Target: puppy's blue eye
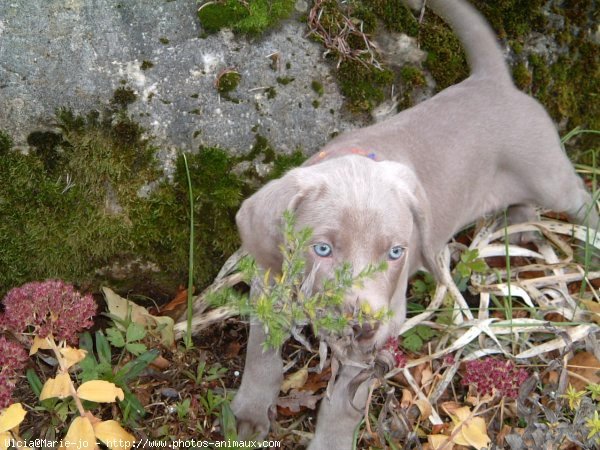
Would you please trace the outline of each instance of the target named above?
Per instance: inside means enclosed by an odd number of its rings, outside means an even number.
[[[313,249],[316,254],[321,257],[327,257],[331,255],[332,253],[332,249],[330,245],[325,243],[318,243],[314,245],[313,244]]]
[[[388,254],[388,258],[391,260],[397,260],[402,256],[404,252],[404,248],[400,246],[396,246],[391,248]]]

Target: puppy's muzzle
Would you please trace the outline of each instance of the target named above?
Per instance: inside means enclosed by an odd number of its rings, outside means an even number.
[[[353,324],[352,329],[354,334],[354,338],[359,341],[368,341],[374,338],[379,328],[379,322],[374,323],[366,322],[362,324]]]

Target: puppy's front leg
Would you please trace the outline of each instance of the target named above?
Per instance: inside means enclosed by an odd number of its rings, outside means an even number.
[[[318,416],[315,437],[307,450],[351,450],[354,431],[363,415],[368,395],[369,382],[363,382],[352,396],[349,390],[349,385],[355,377],[362,369],[351,366],[343,366],[341,371],[335,383],[331,397],[322,400]]]
[[[262,345],[266,338],[262,324],[253,318],[250,327],[250,333],[246,356],[244,373],[240,387],[232,403],[232,409],[237,419],[238,431],[238,439],[243,440],[254,439],[261,440],[265,438],[270,428],[269,410],[276,403],[283,376],[283,365],[279,349],[270,349],[263,351]]]

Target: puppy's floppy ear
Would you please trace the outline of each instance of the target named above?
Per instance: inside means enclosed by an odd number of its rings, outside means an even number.
[[[294,169],[279,179],[271,181],[249,198],[243,202],[241,207],[236,216],[236,222],[241,236],[243,248],[253,256],[261,267],[277,271],[281,270],[282,256],[279,247],[282,242],[283,215],[286,210],[295,211],[304,196],[300,181],[300,171],[305,169]]]
[[[401,197],[409,200],[409,207],[413,216],[414,222],[419,234],[419,242],[413,240],[410,244],[410,250],[419,252],[420,260],[436,279],[441,280],[435,254],[432,245],[432,223],[430,207],[430,203],[422,186],[414,171],[409,167],[399,163],[383,161],[377,164],[389,164],[390,170],[386,171],[396,179],[396,184],[401,191]]]
[[[418,228],[421,242],[415,244],[415,246],[420,249],[422,261],[426,268],[434,277],[438,281],[442,280],[436,258],[437,256],[434,251],[432,245],[432,221],[429,201],[421,184],[417,181],[414,187],[414,200],[410,206],[416,224]]]

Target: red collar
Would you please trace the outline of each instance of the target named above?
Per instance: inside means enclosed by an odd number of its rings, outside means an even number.
[[[321,151],[312,156],[308,161],[308,165],[316,164],[331,157],[339,157],[353,154],[363,156],[371,159],[377,161],[377,156],[375,152],[356,148],[351,148],[347,149],[330,152],[326,151]]]

